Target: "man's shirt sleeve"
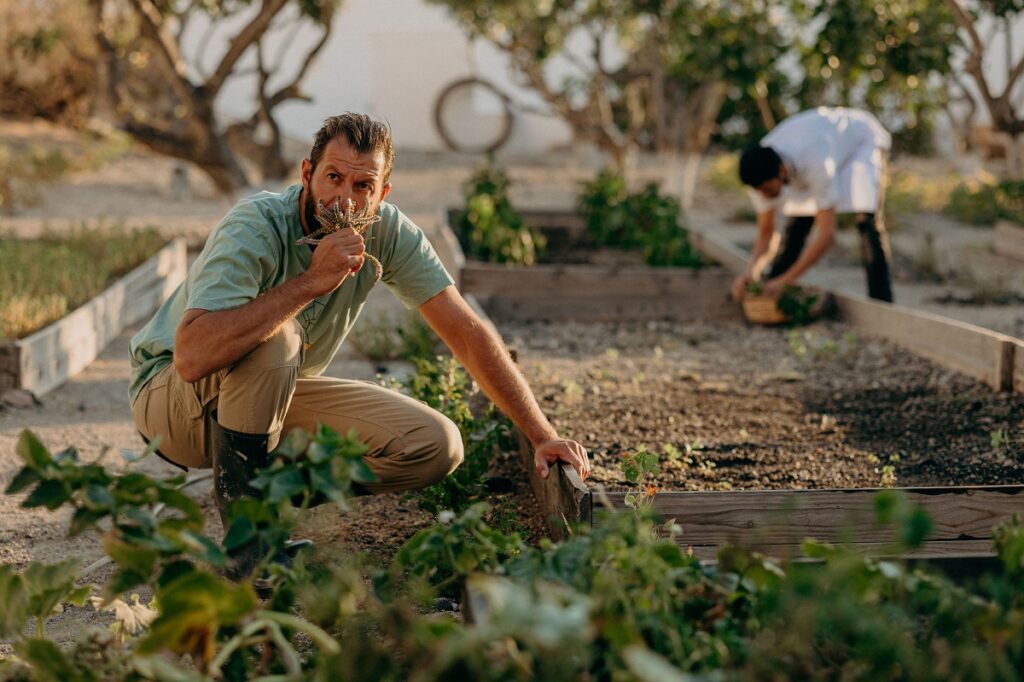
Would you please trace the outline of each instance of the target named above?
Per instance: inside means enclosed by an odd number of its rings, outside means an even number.
[[[267,283],[271,282],[276,268],[272,251],[266,241],[248,225],[238,222],[232,222],[218,227],[217,232],[202,254],[203,262],[196,270],[190,284],[186,308],[219,311],[238,307],[252,301],[266,289]]]
[[[396,210],[395,229],[393,238],[387,240],[385,247],[388,251],[382,259],[383,269],[382,280],[403,303],[411,309],[418,307],[450,285],[454,284],[454,280],[445,268],[423,231],[403,214]]]

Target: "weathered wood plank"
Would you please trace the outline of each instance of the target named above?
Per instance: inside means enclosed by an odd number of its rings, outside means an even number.
[[[998,221],[995,226],[994,243],[994,248],[997,254],[1024,261],[1024,226],[1019,225],[1006,221]]]
[[[678,268],[653,269],[581,265],[571,266],[536,266],[528,268],[511,268],[498,265],[468,262],[462,270],[462,291],[474,294],[492,314],[508,317],[589,320],[649,320],[653,319],[708,320],[740,319],[740,309],[726,298],[732,275],[716,267],[697,271]]]
[[[569,528],[577,523],[591,525],[591,493],[571,466],[560,463],[550,469],[548,477],[543,479],[534,466],[533,461],[534,449],[522,432],[516,429],[521,460],[528,474],[534,494],[548,527],[549,533],[554,540],[561,540],[567,537]]]
[[[991,539],[975,540],[930,541],[918,549],[902,553],[898,558],[907,559],[945,560],[985,558],[996,556]],[[776,545],[759,545],[754,548],[770,557],[781,559],[801,557],[801,544],[778,544]],[[891,556],[891,543],[858,543],[850,546],[863,554],[875,557],[884,557]],[[714,562],[721,545],[703,545],[689,546],[682,542],[697,558],[704,562]]]
[[[1024,341],[1017,340],[1013,342],[1014,353],[1013,368],[1013,391],[1019,393],[1024,393]]]
[[[28,337],[12,343],[17,347],[18,364],[16,386],[40,396],[63,383],[94,360],[104,347],[127,326],[139,322],[154,311],[184,278],[186,267],[186,242],[180,238],[173,241],[148,260],[69,315]]]
[[[877,525],[875,520],[874,500],[877,489],[852,489],[848,490],[781,490],[714,492],[661,492],[654,499],[654,509],[666,518],[673,519],[682,526],[681,543],[697,547],[716,547],[733,542],[761,548],[792,548],[808,537],[827,542],[843,541],[871,548],[883,547],[894,539],[891,527]],[[990,542],[993,527],[1008,520],[1015,513],[1024,513],[1024,485],[901,489],[911,504],[922,507],[932,519],[934,528],[927,542]],[[625,492],[606,493],[614,509],[625,509]],[[601,523],[601,512],[595,512],[595,523]],[[923,557],[933,551],[922,547]],[[972,546],[967,552],[978,551]]]
[[[1019,341],[1003,334],[941,316],[853,296],[837,294],[836,299],[841,318],[856,329],[883,337],[946,366],[983,381],[997,390],[1010,390],[1007,377],[1013,375],[1007,364],[1006,344]]]

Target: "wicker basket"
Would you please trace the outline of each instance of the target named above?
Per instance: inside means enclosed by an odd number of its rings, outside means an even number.
[[[775,325],[787,322],[787,318],[779,308],[775,297],[748,295],[742,299],[742,306],[746,319],[752,323],[766,325]]]

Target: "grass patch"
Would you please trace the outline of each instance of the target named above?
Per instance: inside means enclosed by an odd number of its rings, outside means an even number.
[[[56,321],[100,293],[115,280],[143,262],[165,245],[167,240],[154,228],[132,231],[119,227],[101,225],[90,228],[84,225],[70,232],[59,234],[47,232],[40,238],[20,239],[0,232],[0,340],[23,338]]]

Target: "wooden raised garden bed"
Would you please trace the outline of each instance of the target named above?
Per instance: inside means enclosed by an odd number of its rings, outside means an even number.
[[[884,554],[892,551],[892,529],[875,525],[873,512],[878,484],[854,488],[711,490],[659,490],[652,501],[654,510],[683,526],[679,540],[703,560],[712,560],[718,548],[731,541],[759,549],[773,556],[794,556],[804,538],[846,543],[867,553]],[[636,306],[620,317],[613,306],[601,313],[598,300],[587,301],[591,292],[565,292],[557,282],[580,282],[565,274],[571,266],[550,266],[552,274],[535,268],[508,268],[464,263],[460,276],[464,289],[475,295],[487,312],[503,320],[561,320],[564,325],[599,320],[689,321],[703,314],[708,322],[738,319],[738,307],[723,300],[732,274],[715,267],[714,280],[702,281],[690,271],[684,274],[697,285],[691,290],[675,290],[676,307],[690,312],[664,313],[668,308]],[[1024,387],[1024,345],[1019,340],[948,319],[854,297],[837,296],[841,316],[851,329],[894,341],[947,368],[951,368],[1003,390]],[[897,487],[932,518],[935,527],[925,543],[908,557],[926,559],[966,559],[992,557],[992,529],[1016,513],[1024,515],[1024,485],[979,485]],[[604,511],[627,511],[624,490],[607,492],[587,486],[568,466],[555,467],[547,480],[541,480],[532,467],[532,451],[524,441],[520,452],[552,535],[559,539],[574,523],[600,524]],[[746,256],[729,244],[704,231],[691,232],[693,243],[712,259],[734,269],[745,266]],[[630,296],[625,279],[618,285],[591,298]],[[637,299],[648,300],[657,290],[643,289]],[[623,269],[611,267],[605,274],[610,279]],[[663,398],[654,390],[647,400],[657,402]],[[589,424],[579,422],[571,428],[585,431]],[[695,399],[692,409],[698,413],[704,406]],[[699,300],[701,304],[680,305],[683,300]],[[642,412],[650,406],[642,402],[635,407]],[[537,218],[529,215],[526,221],[537,226]],[[596,276],[591,286],[600,286]]]
[[[186,241],[178,237],[146,261],[89,301],[62,319],[23,339],[0,343],[0,390],[14,388],[27,390],[39,397],[59,386],[93,361],[108,343],[126,327],[139,322],[151,315],[184,279],[186,270]]]
[[[728,271],[715,265],[699,268],[652,267],[640,264],[635,256],[622,259],[606,258],[607,263],[541,263],[527,268],[467,260],[457,234],[449,226],[456,223],[457,211],[448,211],[442,221],[442,238],[437,246],[445,261],[456,264],[460,291],[475,296],[490,313],[508,317],[542,317],[546,319],[607,320],[645,320],[649,319],[694,320],[739,319],[739,309],[728,301],[727,293],[732,276]],[[541,231],[548,240],[549,250],[572,254],[575,244],[585,251],[585,230],[581,218],[573,211],[521,211],[525,224]]]

